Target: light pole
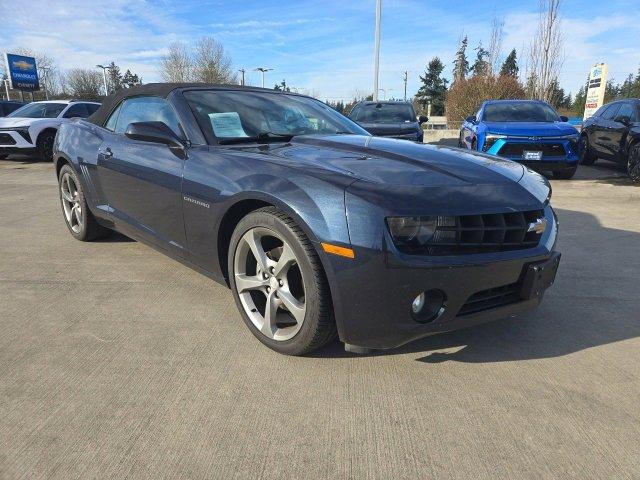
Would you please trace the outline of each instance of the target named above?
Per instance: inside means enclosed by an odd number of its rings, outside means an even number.
[[[108,66],[106,67],[102,65],[96,65],[96,68],[101,68],[103,71],[103,79],[105,92],[105,96],[108,96],[109,93],[108,92],[107,82],[106,71],[109,67]]]
[[[407,99],[407,88],[408,72],[409,71],[405,70],[404,75],[404,100],[406,103]]]
[[[253,70],[255,71],[260,71],[262,74],[262,88],[266,87],[265,86],[265,73],[273,70],[273,68],[259,67],[258,67]]]
[[[245,74],[246,70],[243,68],[238,70],[241,74],[241,81],[240,85],[244,86],[245,84]]]
[[[374,85],[373,100],[376,101],[378,100],[378,88],[379,66],[380,38],[381,12],[381,4],[382,0],[376,0],[376,14],[375,37],[374,60]]]

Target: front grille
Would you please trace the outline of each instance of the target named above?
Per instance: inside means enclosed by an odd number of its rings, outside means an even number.
[[[511,304],[521,301],[522,299],[520,295],[521,282],[511,284],[484,290],[473,294],[461,308],[458,313],[458,316],[462,316],[480,312],[486,310]]]
[[[536,247],[542,237],[542,233],[528,232],[529,225],[539,219],[544,218],[544,213],[541,209],[531,211],[473,215],[465,215],[454,217],[441,217],[447,221],[439,222],[431,239],[419,247],[414,247],[409,253],[418,254],[441,255],[452,255],[486,253],[526,249]]]
[[[545,157],[560,157],[566,155],[565,149],[562,143],[543,143],[545,142],[533,143],[507,142],[500,149],[497,154],[501,156],[512,157],[522,157],[524,151],[541,151],[544,158]]]
[[[12,136],[7,133],[0,133],[0,145],[14,145],[17,143],[16,142]]]

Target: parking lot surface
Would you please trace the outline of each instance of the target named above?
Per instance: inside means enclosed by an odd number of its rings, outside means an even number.
[[[553,181],[555,207],[560,220],[559,250],[564,254],[559,275],[540,308],[525,315],[466,330],[423,339],[396,350],[365,356],[346,354],[337,342],[310,358],[284,357],[265,348],[246,329],[227,289],[142,245],[119,235],[97,244],[73,241],[63,222],[51,165],[23,159],[0,161],[0,478],[176,478],[273,479],[572,478],[637,478],[640,474],[640,297],[640,187],[632,186],[621,170],[610,164],[582,167],[573,181]]]

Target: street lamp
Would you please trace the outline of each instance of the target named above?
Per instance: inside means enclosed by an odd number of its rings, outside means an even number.
[[[376,14],[375,37],[374,60],[374,85],[373,100],[376,101],[378,100],[378,88],[379,66],[380,40],[381,12],[381,0],[376,0]]]
[[[103,71],[103,78],[104,84],[105,96],[108,96],[108,90],[107,83],[106,70],[110,68],[107,66],[100,65],[96,65],[96,68],[101,68]]]
[[[259,67],[258,67],[253,70],[255,71],[260,71],[262,74],[262,88],[266,87],[265,86],[265,73],[273,70],[273,68]]]
[[[238,70],[241,74],[241,81],[240,85],[243,86],[245,85],[245,74],[246,70],[243,68],[242,68]]]

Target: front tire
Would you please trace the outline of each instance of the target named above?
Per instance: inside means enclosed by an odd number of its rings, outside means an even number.
[[[231,289],[243,320],[254,336],[268,347],[280,353],[290,355],[303,355],[324,345],[335,336],[335,326],[328,284],[318,257],[310,241],[293,220],[274,207],[265,207],[250,213],[238,223],[231,238],[228,257],[228,267]]]
[[[633,183],[640,183],[640,142],[630,148],[628,156],[627,165],[627,172],[629,177]]]
[[[580,136],[579,145],[579,163],[583,165],[593,165],[597,159],[597,156],[593,152],[590,147],[590,146],[587,134]]]
[[[49,131],[45,131],[39,135],[36,144],[36,149],[38,157],[40,161],[53,162],[53,147],[55,139],[56,132]]]
[[[74,238],[81,241],[91,241],[108,236],[113,231],[99,224],[89,209],[80,183],[74,170],[68,165],[64,165],[61,169],[59,175],[59,193],[63,215],[67,227]]]
[[[561,179],[566,180],[571,179],[575,174],[577,170],[578,167],[579,166],[575,165],[566,169],[555,171],[553,171],[553,177],[557,179]]]

